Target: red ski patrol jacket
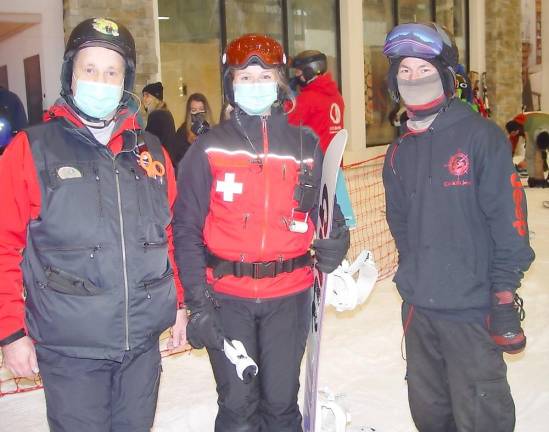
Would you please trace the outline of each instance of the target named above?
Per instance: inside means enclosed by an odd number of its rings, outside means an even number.
[[[292,218],[292,210],[298,206],[293,194],[303,165],[311,171],[314,184],[319,186],[322,167],[322,155],[315,135],[307,129],[291,126],[280,109],[274,109],[270,116],[249,116],[237,108],[229,119],[200,137],[190,148],[180,166],[178,176],[179,195],[174,210],[174,237],[177,260],[188,298],[203,287],[205,282],[211,284],[216,292],[243,298],[264,299],[292,295],[313,285],[313,273],[310,265],[288,268],[272,277],[254,277],[250,275],[238,275],[238,264],[277,262],[281,263],[307,254],[314,235],[318,198],[316,194],[303,232],[293,232],[288,228]],[[214,275],[211,256],[232,264],[229,271],[222,275]]]
[[[37,131],[35,127],[19,133],[12,141],[0,160],[0,207],[2,211],[0,219],[0,343],[6,344],[18,339],[28,333],[25,321],[25,301],[23,297],[23,273],[21,268],[25,263],[24,257],[33,251],[26,251],[30,244],[29,235],[32,226],[48,224],[43,213],[54,204],[44,201],[44,190],[39,175],[44,176],[44,172],[39,172],[38,163],[43,164],[48,155],[48,151],[52,152],[51,157],[60,157],[55,152],[56,145],[48,146],[46,142],[39,145],[44,148],[44,154],[40,160],[36,160],[29,139],[31,131]],[[93,137],[70,108],[64,102],[59,102],[49,110],[44,119],[46,123],[36,126],[46,131],[53,130],[62,132],[67,145],[73,145],[75,154],[80,154],[83,147],[102,144],[94,141]],[[121,153],[124,142],[123,134],[128,131],[133,137],[138,127],[134,118],[127,110],[121,110],[110,141],[107,146],[113,156]],[[164,176],[166,187],[161,189],[167,194],[167,201],[171,210],[176,197],[176,184],[172,165],[166,152],[163,148],[165,172]],[[168,255],[173,268],[178,304],[183,303],[183,288],[179,280],[173,256],[172,226],[168,223],[165,227],[165,233],[155,233],[167,239]],[[128,241],[132,243],[131,249],[139,249],[138,237],[149,233],[131,231],[126,233]],[[125,212],[138,212],[138,204],[129,202],[130,198],[121,196]],[[115,192],[105,190],[104,202],[106,207],[115,201]],[[130,321],[143,319],[143,315],[130,305]],[[145,265],[135,260],[131,264],[130,275],[134,268],[146,268],[156,265],[152,262]],[[77,221],[66,215],[71,221],[72,225],[64,230],[78,230]],[[70,203],[65,203],[68,212],[76,213],[70,208]],[[122,254],[120,250],[113,247],[113,254]],[[88,258],[94,258],[94,251],[88,251]],[[147,257],[160,256],[160,252],[154,254],[150,252]],[[87,198],[94,203],[97,197],[94,195]],[[67,261],[69,270],[76,271],[74,267]],[[52,121],[63,122],[61,127],[55,125]],[[96,254],[95,261],[99,261],[101,253]],[[157,213],[159,209],[153,209],[149,213]],[[89,230],[87,226],[82,226],[82,231]],[[25,274],[25,283],[31,282]],[[137,285],[137,281],[130,281],[131,285]],[[147,193],[147,200],[154,201]],[[172,219],[169,215],[161,220]],[[147,249],[142,242],[139,247]],[[161,147],[156,142],[155,149]],[[107,356],[115,356],[114,351]],[[90,144],[82,144],[85,140]],[[25,286],[28,293],[30,287]],[[135,171],[136,179],[139,173]]]
[[[335,82],[329,72],[319,76],[311,82],[302,88],[296,99],[296,108],[288,114],[288,119],[289,123],[296,125],[302,124],[311,128],[319,137],[322,150],[324,154],[334,135],[344,127],[344,102]]]

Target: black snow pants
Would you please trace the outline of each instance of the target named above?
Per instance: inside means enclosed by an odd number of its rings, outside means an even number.
[[[407,365],[408,396],[412,417],[419,432],[513,432],[515,424],[515,409],[506,375],[507,368],[502,353],[490,337],[486,328],[482,324],[435,319],[405,303],[403,303],[403,322],[405,329],[405,338]]]
[[[233,297],[219,296],[220,312],[224,331],[227,338],[239,340],[243,343],[249,356],[253,358],[259,368],[259,373],[250,384],[245,384],[238,378],[235,367],[226,357],[222,351],[209,349],[208,351],[217,386],[219,411],[215,422],[215,432],[302,432],[302,419],[298,406],[298,397],[300,366],[305,348],[311,317],[311,290],[309,289],[296,295],[277,299],[270,299],[259,302]]]
[[[121,362],[107,360],[85,359],[68,357],[47,349],[37,346],[37,357],[45,392],[48,422],[51,432],[150,432],[155,415],[161,369],[161,360],[158,343],[154,343],[151,348],[144,352],[128,351]]]

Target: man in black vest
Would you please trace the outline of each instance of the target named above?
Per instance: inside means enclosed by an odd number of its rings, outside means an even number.
[[[157,138],[139,129],[135,116],[126,106],[134,83],[136,58],[134,41],[127,28],[109,19],[91,18],[77,25],[68,39],[61,75],[61,98],[49,110],[45,123],[26,129],[14,138],[0,163],[0,209],[0,342],[5,364],[15,375],[32,376],[40,371],[44,385],[49,425],[52,431],[106,432],[111,431],[149,431],[153,423],[161,368],[158,340],[161,333],[173,324],[169,347],[174,348],[185,343],[186,314],[183,308],[183,290],[172,258],[171,209],[176,193],[172,164]]]

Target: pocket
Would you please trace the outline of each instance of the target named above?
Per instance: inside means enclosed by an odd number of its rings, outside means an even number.
[[[91,161],[52,166],[48,171],[42,172],[47,187],[42,203],[41,218],[35,225],[34,230],[40,230],[54,244],[63,244],[69,237],[74,244],[87,244],[97,239],[101,232],[103,225],[103,219],[106,209],[102,189],[102,180],[95,165]]]
[[[475,384],[475,425],[474,432],[481,432],[492,431],[497,432],[513,432],[515,425],[515,406],[510,392],[510,388],[505,378],[488,381],[480,381]]]
[[[174,274],[171,268],[167,271],[159,278],[148,280],[142,281],[142,286],[145,291],[147,295],[147,299],[152,299],[152,293],[156,295],[156,291],[161,289],[166,283],[173,279]]]
[[[135,328],[137,337],[149,337],[158,335],[169,327],[174,324],[177,310],[175,284],[173,271],[170,267],[161,277],[142,281],[137,287],[133,302],[133,312],[131,314],[135,321],[130,324],[130,328]]]
[[[44,272],[46,279],[45,287],[62,294],[81,296],[90,296],[97,295],[102,291],[89,280],[71,274],[65,271],[52,266],[48,266],[44,268]]]

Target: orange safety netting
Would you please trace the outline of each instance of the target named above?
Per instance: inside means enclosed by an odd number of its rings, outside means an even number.
[[[348,255],[352,261],[362,250],[367,249],[373,252],[377,267],[379,271],[379,279],[384,279],[395,271],[397,264],[397,254],[394,242],[387,225],[385,217],[385,195],[381,177],[384,155],[372,159],[344,167],[347,185],[357,223],[357,227],[351,231],[351,248]],[[5,368],[0,368],[0,398],[7,395],[26,392],[42,388],[41,379],[14,378]],[[165,347],[168,334],[166,331],[161,338],[161,348]],[[164,348],[161,353],[163,357],[174,355]],[[187,347],[184,352],[190,352],[190,347]]]
[[[382,171],[385,154],[371,159],[344,167],[346,181],[357,223],[357,227],[351,231],[351,248],[348,255],[349,259],[354,259],[362,250],[367,249],[372,252],[379,272],[379,280],[383,279],[394,273],[397,266],[397,256],[396,247],[386,221],[385,212],[385,193],[382,181]]]

